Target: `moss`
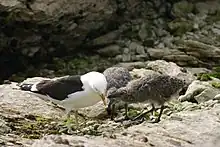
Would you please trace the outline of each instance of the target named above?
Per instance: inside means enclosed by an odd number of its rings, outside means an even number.
[[[220,67],[213,67],[212,71],[213,69],[213,71],[218,73],[219,72],[220,74]],[[219,39],[219,41],[220,41],[220,40]]]
[[[220,79],[220,72],[212,71],[214,72],[208,73],[203,73],[197,74],[197,80],[206,81],[212,80],[211,76],[212,77]],[[217,68],[216,70],[218,70]]]
[[[197,76],[197,80],[203,81],[207,81],[211,80],[210,74],[202,73],[203,74],[198,74]]]
[[[180,36],[187,32],[189,32],[193,30],[193,23],[189,21],[184,21],[177,19],[173,21],[168,24],[168,26],[170,30],[173,34],[173,35]]]
[[[42,137],[46,134],[60,134],[59,129],[57,126],[57,123],[52,120],[53,119],[43,117],[41,116],[27,115],[26,118],[22,119],[14,119],[14,120],[11,125],[13,126],[11,126],[13,129],[15,134],[21,136],[25,138],[32,139],[38,139]]]
[[[206,20],[207,23],[209,24],[213,24],[215,22],[220,21],[220,10],[217,10],[215,14],[209,15],[208,16]]]
[[[211,73],[210,76],[220,79],[220,72],[213,72],[215,73]]]
[[[212,86],[216,88],[220,88],[220,82],[212,82]]]
[[[28,77],[40,76],[45,77],[54,77],[67,75],[82,74],[83,74],[92,70],[98,71],[102,71],[101,72],[108,67],[113,65],[117,63],[112,59],[109,59],[103,58],[99,56],[93,56],[79,55],[74,57],[57,58],[53,58],[52,62],[50,63],[39,65],[39,67],[30,67],[25,71],[21,73],[18,73],[13,75],[9,78],[10,80],[19,82],[22,81]]]
[[[138,115],[139,114],[137,110],[133,109],[130,109],[128,112],[128,116],[130,117],[134,117]]]
[[[68,74],[82,74],[88,72],[92,70],[101,71],[110,66],[116,63],[111,60],[109,60],[105,58],[102,58],[98,56],[88,56],[78,55],[80,56],[72,57],[68,57],[61,59],[59,59],[55,58],[52,64],[56,66],[52,69],[56,70],[55,73],[55,74],[60,76]]]

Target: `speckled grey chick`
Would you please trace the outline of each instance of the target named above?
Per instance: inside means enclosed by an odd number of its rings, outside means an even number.
[[[129,82],[126,86],[126,87],[119,88],[119,89],[110,93],[108,93],[108,98],[110,99],[113,97],[121,100],[128,103],[137,103],[148,102],[152,104],[159,104],[161,107],[160,113],[156,121],[154,122],[159,122],[162,113],[164,108],[164,103],[170,100],[171,98],[179,93],[185,85],[184,81],[177,78],[166,75],[158,74],[157,74],[150,78],[148,77],[143,77]],[[151,108],[154,109],[154,108],[155,107]]]
[[[107,82],[107,93],[114,91],[122,87],[125,87],[128,83],[128,82],[132,80],[132,78],[130,74],[128,69],[123,67],[109,67],[111,68],[107,68],[103,73],[105,75]],[[115,107],[115,99],[113,98],[111,98],[109,103],[108,106],[107,110],[110,115],[111,113],[111,119],[112,119]]]
[[[105,76],[107,80],[107,90],[108,90],[113,87],[118,88],[120,88],[126,86],[129,81],[131,81],[132,78],[127,68],[121,67],[109,67],[111,68],[107,68],[103,73]]]

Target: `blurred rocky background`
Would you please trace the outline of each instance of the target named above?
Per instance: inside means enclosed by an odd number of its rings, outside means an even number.
[[[20,81],[32,76],[41,76],[54,77],[54,75],[63,76],[61,75],[83,73],[92,70],[102,71],[107,67],[119,62],[131,62],[161,59],[168,61],[172,61],[182,66],[188,66],[212,68],[214,66],[218,66],[220,54],[219,46],[220,32],[220,2],[216,0],[126,0],[89,0],[87,1],[75,0],[0,0],[0,74],[1,80],[8,79],[15,81]]]

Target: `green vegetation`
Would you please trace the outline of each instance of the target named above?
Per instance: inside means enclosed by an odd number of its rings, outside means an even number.
[[[212,82],[212,86],[216,88],[220,88],[220,82]]]
[[[83,74],[92,70],[97,71],[104,71],[104,69],[105,69],[115,64],[117,64],[111,59],[109,59],[103,58],[99,56],[86,56],[80,55],[76,57],[74,57],[56,58],[57,57],[53,58],[52,62],[50,63],[39,65],[39,67],[32,67],[34,66],[28,67],[28,68],[25,72],[19,73],[13,75],[9,78],[10,80],[19,82],[22,81],[28,77],[42,76],[43,77],[55,77],[67,75],[82,74]]]
[[[197,75],[197,80],[203,81],[207,81],[211,80],[211,75],[206,73],[202,73]]]
[[[59,129],[57,126],[57,123],[55,122],[50,118],[45,118],[41,116],[37,116],[29,115],[23,120],[16,120],[16,118],[14,122],[12,122],[12,123],[15,130],[14,130],[16,134],[25,138],[32,139],[38,139],[42,137],[47,134],[60,134]]]
[[[210,73],[203,73],[197,74],[197,80],[206,81],[212,80],[211,76],[212,77],[220,79],[220,72],[218,72],[219,68],[214,68],[217,70]]]
[[[139,114],[137,110],[133,109],[129,109],[128,114],[129,117],[134,117],[138,115]]]

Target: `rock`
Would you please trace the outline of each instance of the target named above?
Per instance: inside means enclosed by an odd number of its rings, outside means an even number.
[[[98,103],[92,106],[84,108],[78,111],[81,113],[86,115],[85,116],[92,118],[102,118],[107,116],[107,111],[106,113],[105,106],[104,107],[103,102],[98,102]],[[106,102],[109,103],[109,100]]]
[[[131,61],[134,61],[132,62],[137,61],[145,61],[149,59],[149,58],[148,54],[139,54],[141,55],[137,55],[131,56]]]
[[[11,128],[7,126],[7,124],[4,120],[0,118],[0,135],[6,134],[11,132]]]
[[[186,67],[187,71],[191,72],[194,76],[194,74],[205,73],[210,73],[211,71],[211,70],[204,68],[194,68]]]
[[[172,56],[176,55],[174,56],[186,55],[185,53],[175,49],[163,48],[149,48],[148,47],[147,52],[152,59],[162,59],[167,56]],[[173,57],[173,61],[177,60],[176,61],[177,63],[178,59],[179,58],[176,58],[174,59]]]
[[[219,59],[220,57],[220,49],[218,47],[211,45],[203,43],[198,41],[190,40],[183,40],[179,41],[179,45],[180,43],[183,47],[184,46],[181,50],[185,51],[188,55],[196,56],[196,57],[200,59],[202,58],[206,58],[204,59],[211,57],[211,58],[215,58]],[[196,53],[196,54],[193,53],[197,52]]]
[[[122,57],[122,61],[125,62],[131,61],[131,59],[132,59],[130,54],[123,54]]]
[[[143,68],[139,68],[141,69],[134,69],[131,71],[130,72],[131,76],[134,78],[139,78],[145,76],[156,74],[160,74],[159,73],[152,70],[150,70]]]
[[[34,147],[43,146],[76,146],[107,147],[128,146],[133,147],[137,146],[141,147],[150,146],[184,146],[198,146],[204,143],[210,144],[215,143],[219,133],[220,124],[218,122],[218,115],[220,112],[220,105],[217,100],[213,101],[202,102],[198,105],[194,103],[186,102],[181,103],[177,102],[170,108],[172,112],[169,117],[164,114],[160,123],[150,123],[144,122],[138,125],[134,125],[134,124],[127,128],[126,127],[129,122],[117,123],[107,119],[102,107],[100,107],[99,103],[95,106],[81,110],[80,113],[87,116],[96,117],[96,119],[88,118],[84,126],[76,134],[70,135],[65,135],[65,133],[50,132],[55,135],[48,135],[47,131],[55,129],[62,124],[60,122],[64,116],[64,111],[53,106],[29,92],[21,91],[17,89],[17,83],[12,83],[10,84],[0,85],[0,129],[0,143],[6,146],[30,146]],[[139,76],[157,73],[156,71],[144,69],[135,69],[130,72]],[[33,83],[43,79],[36,77],[27,79],[24,83]],[[50,123],[44,120],[47,118],[52,119]],[[39,134],[38,130],[44,130],[47,132],[42,132]],[[25,131],[30,132],[25,135]],[[199,137],[195,135],[200,133]],[[173,112],[172,109],[178,110]],[[30,137],[38,137],[34,139]]]
[[[129,46],[129,49],[132,51],[137,53],[138,54],[145,54],[145,50],[143,46],[135,42],[131,42]]]
[[[98,50],[97,52],[101,55],[108,57],[113,57],[121,53],[121,49],[120,46],[116,45],[110,45],[108,46]]]
[[[75,136],[70,136],[64,135],[60,136],[54,135],[49,135],[51,136],[46,136],[40,140],[36,141],[31,147],[51,146],[57,147],[62,145],[64,147],[72,146],[77,147],[82,147],[86,146],[93,147],[115,147],[125,145],[125,146],[136,147],[134,146],[144,147],[145,145],[143,142],[135,140],[134,142],[128,142],[127,139],[125,139],[121,138],[120,141],[117,139],[111,138],[93,137]]]
[[[194,26],[193,23],[188,20],[182,21],[181,19],[181,21],[177,19],[172,21],[168,24],[168,28],[169,27],[171,33],[174,35],[178,36],[182,36],[184,33],[192,31]]]
[[[129,54],[129,49],[127,48],[123,48],[123,53],[125,54]]]
[[[143,41],[141,42],[145,42],[145,45],[150,46],[152,45],[150,44],[154,44],[154,41],[159,33],[161,34],[164,32],[160,31],[160,32],[155,29],[154,28],[153,26],[148,23],[150,22],[143,22],[141,25],[139,30],[138,33],[139,38]],[[157,32],[158,34],[156,34]]]
[[[96,38],[90,42],[85,45],[89,46],[98,46],[111,44],[113,43],[118,39],[121,32],[117,30],[118,31],[113,31],[106,34],[102,36]]]
[[[178,78],[183,79],[189,84],[194,80],[195,80],[195,78],[191,73],[186,70],[185,71],[182,67],[176,66],[178,65],[172,62],[167,62],[163,60],[158,60],[149,62],[148,63],[146,67],[147,69],[151,69],[152,70],[160,73],[165,74],[172,76],[174,76]]]
[[[127,137],[131,137],[134,139],[136,139],[147,134],[148,142],[151,146],[171,146],[169,147],[181,146],[185,147],[192,146],[198,146],[198,147],[204,143],[210,144],[214,144],[219,135],[218,130],[220,126],[220,124],[215,120],[218,120],[218,117],[220,105],[216,104],[215,106],[208,110],[187,111],[183,111],[178,113],[172,114],[171,115],[168,120],[161,121],[159,124],[154,125],[146,123],[144,123],[140,125],[129,127],[126,132],[127,134],[126,138]],[[178,118],[182,118],[180,119],[173,119],[174,117]],[[197,134],[201,134],[198,138]],[[207,138],[209,138],[208,142]]]
[[[30,114],[29,113],[43,116],[48,117],[60,117],[66,113],[60,110],[61,109],[56,109],[53,107],[47,104],[49,104],[49,103],[40,98],[33,94],[29,92],[23,91],[18,90],[18,88],[16,85],[16,83],[13,83],[9,85],[0,85],[0,90],[3,95],[0,98],[1,100],[0,105],[10,110],[17,111],[20,113],[26,114]],[[37,78],[36,78],[31,81],[37,80],[35,81],[38,81],[40,80]]]
[[[135,68],[144,68],[147,64],[149,62],[122,62],[124,63],[119,63],[115,66],[119,66],[127,68],[129,70],[131,70]]]
[[[186,55],[179,54],[181,55],[174,55],[170,54],[170,55],[163,56],[163,58],[161,59],[168,61],[173,61],[177,64],[181,66],[190,66],[190,65],[194,66],[199,65],[200,61],[195,57],[191,56],[184,54]]]
[[[121,62],[122,62],[123,56],[121,55],[117,55],[115,58],[116,61]]]
[[[217,35],[219,36],[220,34],[220,29],[216,28],[212,28],[212,32]]]
[[[0,64],[0,70],[5,72],[0,72],[0,77],[7,78],[16,72],[25,70],[30,65],[39,65],[39,62],[43,62],[48,61],[48,56],[54,57],[55,56],[62,56],[71,54],[81,46],[86,47],[89,45],[89,49],[98,45],[114,43],[124,29],[115,30],[114,27],[118,27],[119,23],[117,23],[115,14],[117,7],[115,2],[111,3],[107,0],[101,1],[91,1],[87,2],[81,1],[75,1],[69,2],[56,0],[48,1],[34,1],[28,2],[16,0],[9,2],[4,0],[0,2],[0,12],[1,32],[0,34],[1,38],[0,43],[1,57],[0,62],[5,64]],[[76,51],[74,54],[78,53],[80,51]],[[111,24],[115,24],[112,28]]]
[[[190,13],[192,13],[194,7],[193,4],[187,1],[183,0],[183,1],[178,2],[174,4],[172,10],[172,14],[177,17],[184,17],[188,15]]]
[[[219,8],[219,3],[216,1],[208,1],[204,2],[197,2],[195,5],[195,11],[198,13],[203,14],[207,14],[205,15],[209,14],[212,14],[218,10]]]
[[[214,99],[216,95],[220,93],[220,90],[216,88],[213,87],[212,84],[215,81],[216,81],[220,82],[219,80],[215,79],[216,80],[209,81],[202,81],[196,80],[191,83],[188,87],[187,91],[186,91],[185,95],[181,95],[178,99],[182,102],[185,101],[189,101],[196,100],[196,102],[200,103],[205,102],[209,100],[210,100]]]
[[[138,33],[139,36],[142,41],[146,41],[144,40],[148,37],[147,24],[145,23],[144,22],[141,26],[141,27]]]

